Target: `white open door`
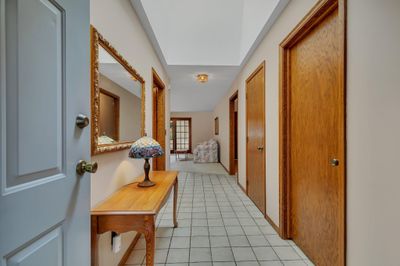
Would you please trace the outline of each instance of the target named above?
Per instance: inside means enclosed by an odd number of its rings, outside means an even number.
[[[90,127],[79,129],[75,124],[76,117],[81,113],[90,117],[90,88],[89,13],[89,0],[0,0],[0,144],[1,157],[0,172],[1,176],[0,207],[0,265],[49,266],[65,265],[70,266],[84,266],[90,263],[89,225],[90,175],[86,174],[82,176],[76,174],[76,164],[80,159],[90,159]]]

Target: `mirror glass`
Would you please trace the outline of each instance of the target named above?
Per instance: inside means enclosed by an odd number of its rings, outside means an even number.
[[[98,87],[100,92],[99,107],[98,132],[98,145],[106,145],[130,142],[137,140],[141,137],[142,113],[142,83],[131,73],[111,54],[99,43],[98,52],[99,72]]]

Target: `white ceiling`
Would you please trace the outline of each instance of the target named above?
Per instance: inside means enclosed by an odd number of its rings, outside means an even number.
[[[167,0],[130,0],[144,28],[163,63],[169,75],[171,83],[171,111],[212,111],[222,96],[226,94],[237,74],[249,56],[254,50],[270,28],[277,17],[290,0]],[[210,75],[209,83],[199,84],[194,77],[199,73],[206,73]]]

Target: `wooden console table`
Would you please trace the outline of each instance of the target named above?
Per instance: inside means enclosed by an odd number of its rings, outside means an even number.
[[[173,211],[173,219],[174,227],[178,227],[177,220],[177,206],[178,184],[178,171],[154,171],[150,173],[150,179],[156,183],[155,187],[141,188],[137,186],[137,182],[143,180],[144,176],[140,177],[134,182],[123,187],[103,202],[94,207],[91,211],[91,266],[98,266],[98,235],[110,231],[120,234],[130,231],[135,231],[144,234],[146,242],[146,266],[154,265],[155,241],[155,222],[157,214],[167,201],[173,187],[174,188]]]

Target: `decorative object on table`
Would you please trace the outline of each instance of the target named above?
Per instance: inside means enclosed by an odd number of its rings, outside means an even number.
[[[139,187],[150,187],[156,185],[149,179],[149,174],[150,168],[149,159],[159,157],[164,154],[163,150],[159,143],[150,137],[144,136],[132,144],[129,153],[129,158],[141,159],[145,159],[144,169],[145,177],[144,181],[138,184]]]

